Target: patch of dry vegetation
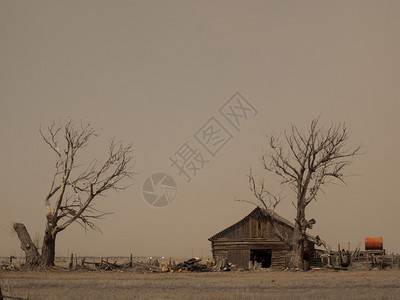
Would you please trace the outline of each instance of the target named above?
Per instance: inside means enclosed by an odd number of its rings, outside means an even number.
[[[366,271],[362,270],[337,272],[325,270],[306,272],[261,271],[243,272],[207,273],[151,273],[139,274],[131,271],[107,272],[92,271],[48,272],[19,271],[9,272],[0,272],[0,281],[8,283],[8,287],[17,295],[24,297],[29,294],[29,299],[138,299],[159,298],[170,299],[174,298],[215,299],[259,299],[263,298],[274,299],[290,298],[305,299],[398,299],[400,292],[400,269],[380,271]]]

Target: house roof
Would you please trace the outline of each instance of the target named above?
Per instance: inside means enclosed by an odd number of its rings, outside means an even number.
[[[291,222],[275,213],[273,213],[263,208],[257,207],[253,210],[249,214],[239,221],[230,226],[211,237],[209,239],[210,241],[214,239],[218,238],[224,235],[229,231],[234,229],[244,222],[253,215],[255,215],[261,212],[262,213],[267,216],[269,216],[275,220],[275,221],[283,224],[292,228],[294,228],[294,224]]]

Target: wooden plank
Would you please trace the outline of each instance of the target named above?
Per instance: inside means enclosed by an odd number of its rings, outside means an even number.
[[[233,250],[229,250],[228,253],[228,261],[236,265],[236,266],[244,268],[248,266],[248,262],[250,258],[249,251],[250,250],[239,250],[235,249]]]

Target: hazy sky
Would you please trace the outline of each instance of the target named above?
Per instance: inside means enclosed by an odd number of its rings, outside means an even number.
[[[321,123],[344,122],[349,126],[353,146],[361,143],[366,154],[356,159],[346,173],[359,175],[347,179],[348,185],[331,185],[308,210],[307,217],[318,220],[312,233],[318,234],[335,249],[338,243],[355,246],[366,237],[382,235],[387,252],[400,252],[399,227],[400,194],[399,173],[400,166],[398,132],[400,128],[400,1],[87,1],[10,1],[0,0],[0,127],[1,145],[0,166],[0,256],[21,253],[17,237],[11,233],[12,222],[24,222],[32,236],[43,233],[46,213],[44,198],[49,187],[55,156],[40,138],[38,128],[58,119],[65,120],[68,116],[77,121],[89,122],[100,131],[100,136],[85,151],[85,155],[100,157],[105,153],[108,138],[113,136],[135,145],[135,185],[123,192],[99,199],[99,208],[115,212],[99,223],[104,233],[85,232],[76,224],[57,236],[56,255],[66,255],[72,252],[82,255],[144,255],[175,256],[210,255],[209,237],[244,217],[254,208],[250,204],[235,202],[234,197],[251,199],[245,174],[251,166],[259,175],[263,174],[258,159],[267,133],[279,132],[295,123],[302,127],[321,113]],[[179,187],[174,203],[164,208],[153,208],[142,199],[141,190],[144,180],[154,172],[166,172],[174,178]],[[205,151],[193,136],[213,116],[230,132],[232,139],[213,157]],[[171,164],[170,158],[188,140],[208,161],[189,183]],[[239,132],[217,112],[235,92],[240,92],[258,112],[242,123]],[[287,202],[277,209],[282,216],[293,220],[294,210],[290,203],[293,196],[288,190]]]

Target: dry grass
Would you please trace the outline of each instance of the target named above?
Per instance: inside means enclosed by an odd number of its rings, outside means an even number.
[[[26,297],[29,293],[29,299],[145,299],[151,298],[174,299],[178,298],[187,299],[266,299],[400,299],[400,269],[381,271],[323,271],[298,272],[268,271],[209,273],[154,273],[140,274],[128,271],[120,272],[81,271],[49,272],[33,272],[24,271],[0,272],[0,280],[15,296]]]

